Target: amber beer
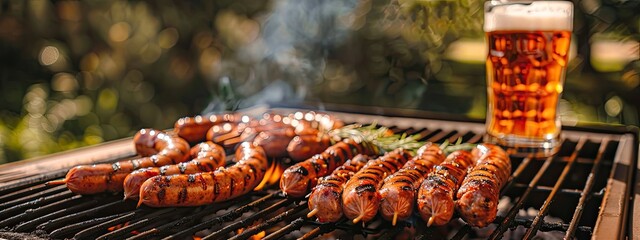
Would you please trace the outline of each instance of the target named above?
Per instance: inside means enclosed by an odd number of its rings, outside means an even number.
[[[561,124],[557,112],[558,101],[562,93],[569,52],[572,27],[572,2],[548,1],[536,1],[534,2],[513,2],[487,3],[485,10],[485,29],[488,46],[488,55],[486,63],[488,96],[487,131],[488,140],[517,150],[532,151],[545,155],[553,154],[558,145],[561,128]]]

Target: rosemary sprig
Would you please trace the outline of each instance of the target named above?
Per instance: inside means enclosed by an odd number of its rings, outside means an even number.
[[[334,142],[340,141],[341,139],[350,138],[359,141],[367,142],[376,146],[384,152],[392,151],[395,149],[402,148],[409,151],[415,155],[418,149],[427,142],[418,140],[422,137],[420,134],[408,135],[406,133],[400,134],[393,134],[390,129],[383,126],[378,126],[374,123],[366,126],[359,124],[348,125],[341,128],[330,131],[329,134]],[[440,145],[446,155],[457,150],[471,150],[477,144],[463,143],[461,138],[453,145],[446,141]]]
[[[383,126],[378,126],[374,123],[367,126],[363,126],[359,124],[348,125],[341,128],[330,131],[329,134],[335,141],[339,141],[341,139],[349,138],[370,143],[375,145],[385,152],[391,151],[398,148],[403,148],[415,154],[418,148],[419,148],[426,143],[418,140],[421,136],[417,134],[408,136],[406,133],[400,134],[393,134],[390,129]]]

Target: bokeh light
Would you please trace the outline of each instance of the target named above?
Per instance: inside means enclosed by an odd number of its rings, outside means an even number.
[[[364,0],[360,1],[329,0],[323,1],[275,0],[257,2],[244,0],[203,2],[177,1],[36,1],[4,1],[0,22],[0,163],[22,159],[130,136],[142,127],[169,129],[177,118],[205,112],[228,111],[268,101],[281,101],[289,103],[316,102],[423,110],[455,114],[482,119],[486,110],[484,61],[486,49],[481,25],[483,0],[437,1],[403,0],[379,1]],[[639,22],[640,1],[615,1],[583,0],[576,4],[576,16],[567,75],[560,107],[564,123],[593,122],[639,125],[640,97]]]

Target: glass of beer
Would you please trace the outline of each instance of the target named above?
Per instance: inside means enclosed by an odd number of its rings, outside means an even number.
[[[505,147],[513,154],[532,154],[536,157],[550,156],[556,153],[560,144],[561,123],[557,111],[558,102],[563,89],[573,24],[573,4],[568,1],[503,1],[486,1],[484,29],[488,45],[488,55],[486,63],[487,76],[488,106],[486,125],[487,134],[485,140]]]

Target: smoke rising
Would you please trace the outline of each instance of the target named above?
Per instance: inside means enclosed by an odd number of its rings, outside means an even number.
[[[343,1],[339,0],[318,1],[274,0],[272,4],[272,11],[252,18],[239,21],[256,21],[259,25],[259,36],[244,45],[240,43],[231,53],[224,56],[220,64],[218,74],[212,80],[217,83],[215,87],[216,91],[212,101],[204,111],[211,112],[239,109],[270,102],[280,102],[295,103],[309,98],[313,98],[311,88],[323,81],[323,72],[327,64],[327,58],[331,50],[337,48],[345,42],[353,32],[350,28],[350,15],[358,5],[358,1],[352,0]],[[237,15],[234,17],[242,19],[247,17]]]

